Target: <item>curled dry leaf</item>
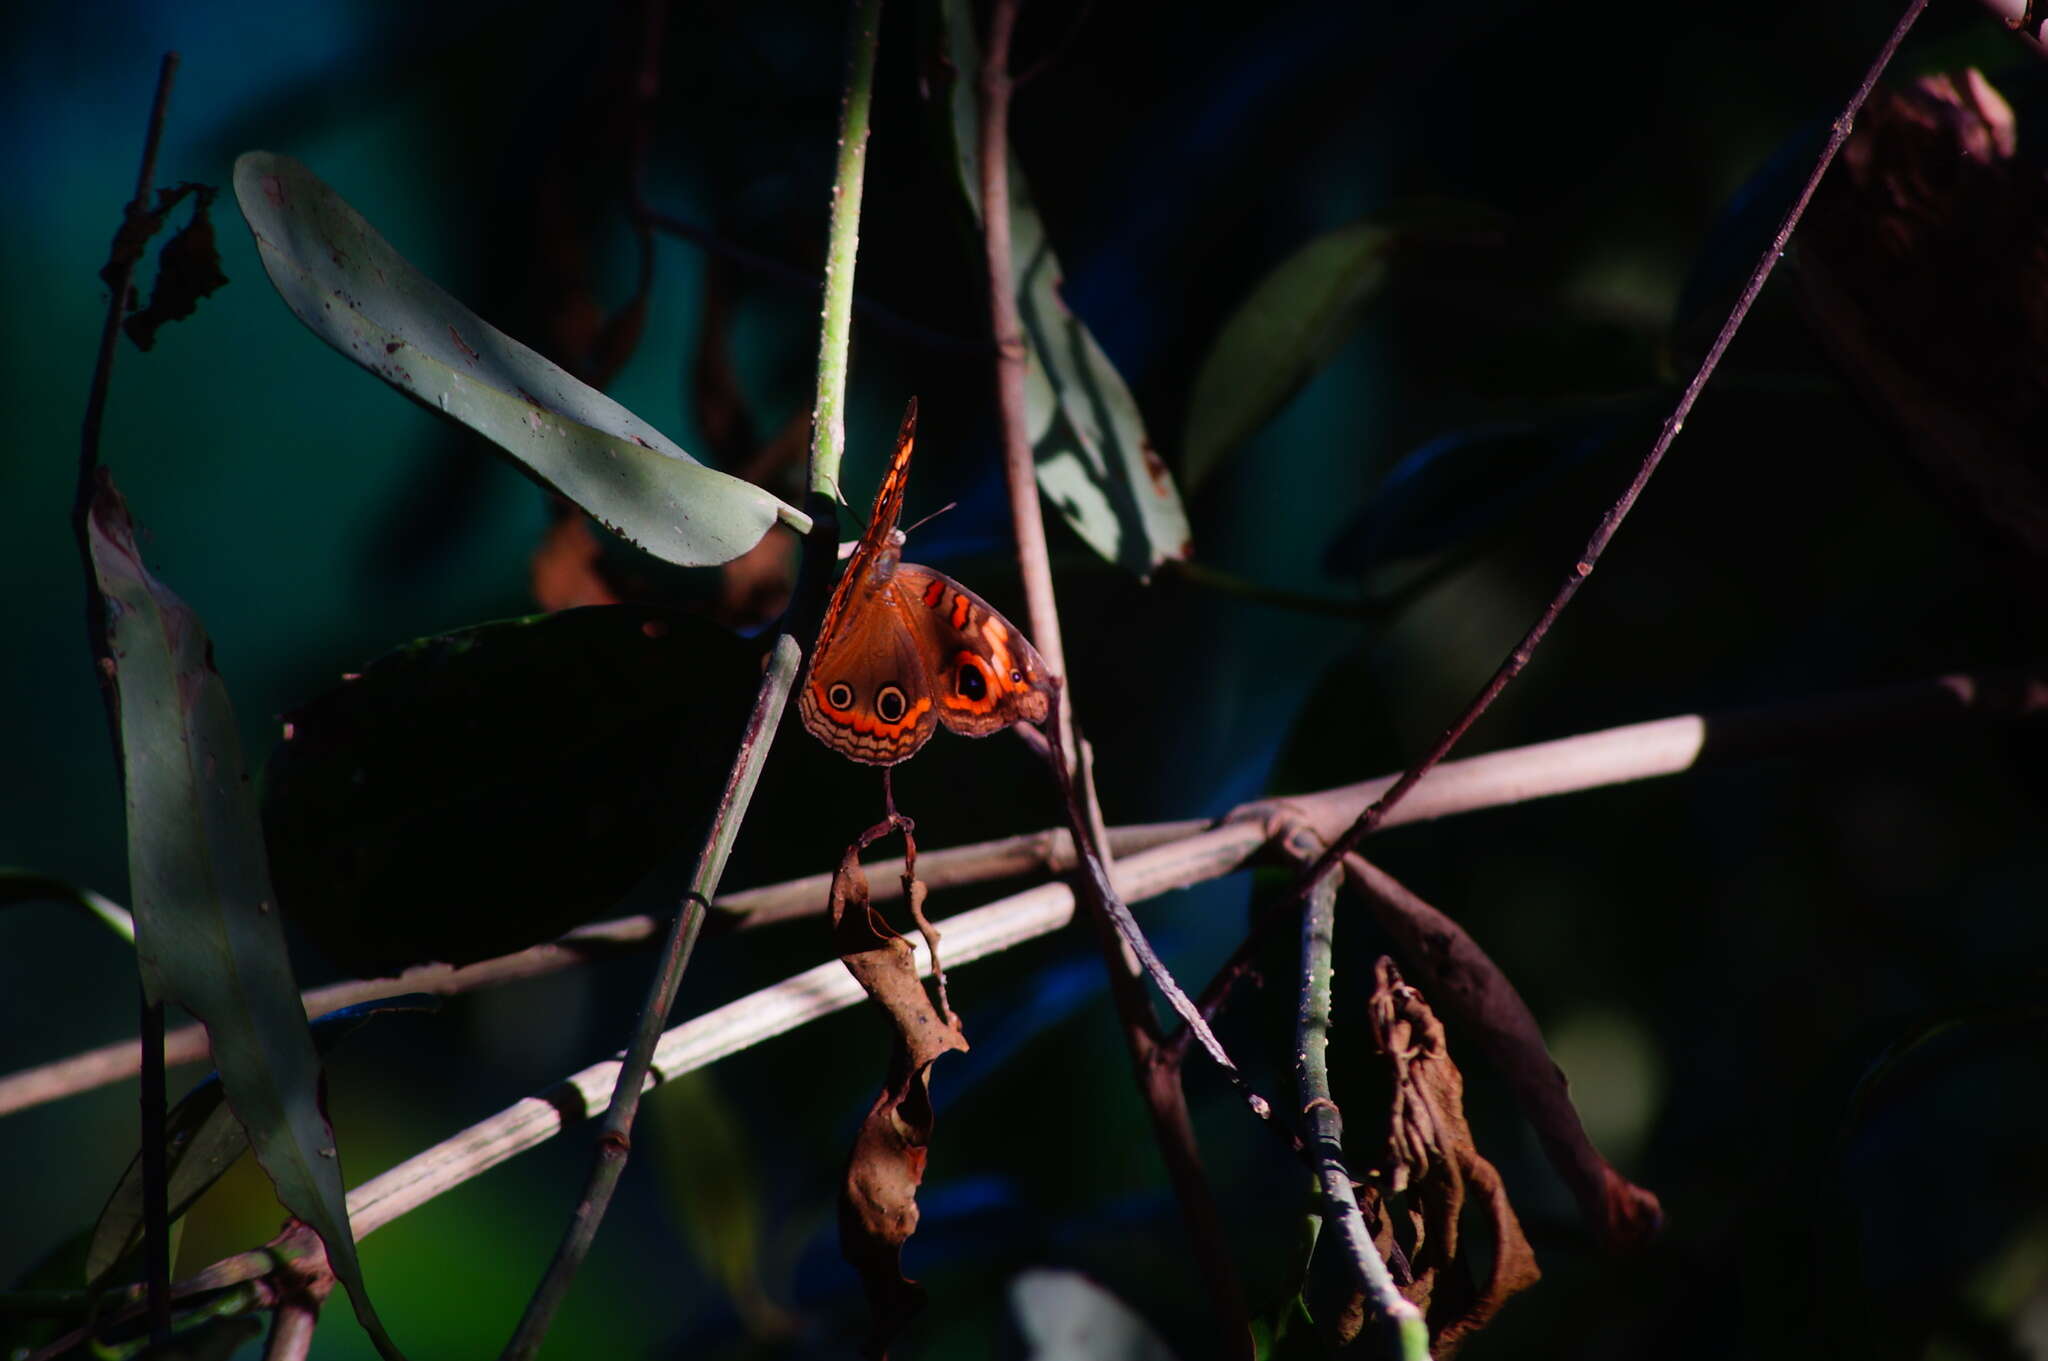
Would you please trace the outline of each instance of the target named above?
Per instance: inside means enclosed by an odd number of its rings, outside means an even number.
[[[1393,1094],[1377,1236],[1383,1254],[1399,1245],[1413,1272],[1401,1292],[1425,1311],[1436,1356],[1443,1357],[1460,1339],[1483,1326],[1510,1296],[1533,1284],[1541,1275],[1497,1171],[1477,1150],[1463,1112],[1463,1080],[1447,1051],[1443,1028],[1418,990],[1404,983],[1392,960],[1384,957],[1377,962],[1369,1018],[1375,1046],[1392,1068]],[[1460,1236],[1460,1220],[1469,1200],[1490,1217],[1494,1242],[1491,1263],[1483,1278],[1474,1271],[1468,1242]]]
[[[842,1191],[839,1215],[842,1253],[863,1279],[872,1312],[868,1354],[884,1355],[890,1340],[923,1304],[923,1289],[902,1275],[899,1252],[917,1225],[916,1189],[922,1180],[934,1119],[928,1088],[930,1066],[943,1052],[968,1049],[955,1019],[940,1015],[919,977],[913,947],[872,908],[857,846],[848,849],[834,878],[830,902],[836,949],[849,971],[887,1015],[894,1035],[887,1077],[854,1142]],[[905,888],[920,916],[924,885],[905,874]]]
[[[1804,312],[1867,401],[1906,437],[1903,441],[1958,513],[2007,547],[2037,560],[2048,555],[2048,393],[2038,361],[2048,337],[2048,177],[2016,158],[2017,122],[2012,109],[1976,70],[1938,75],[1872,96],[1842,152],[1842,172],[1823,180],[1800,231],[1799,276]]]
[[[1365,894],[1379,924],[1389,933],[1438,1006],[1476,1038],[1486,1056],[1510,1083],[1519,1105],[1536,1130],[1546,1156],[1574,1194],[1595,1233],[1610,1251],[1640,1247],[1662,1229],[1662,1205],[1653,1193],[1630,1182],[1605,1161],[1588,1137],[1570,1096],[1565,1076],[1550,1056],[1538,1023],[1512,982],[1459,924],[1365,859],[1354,854],[1346,859],[1347,878]]]
[[[166,324],[193,316],[199,301],[229,283],[222,269],[209,209],[218,191],[214,186],[188,183],[160,192],[155,217],[159,223],[184,196],[193,196],[192,218],[163,247],[159,255],[158,273],[147,305],[127,317],[122,325],[133,342],[144,352],[152,348],[157,330]]]

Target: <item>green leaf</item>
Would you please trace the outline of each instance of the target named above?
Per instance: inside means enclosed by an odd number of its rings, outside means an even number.
[[[460,964],[516,950],[618,909],[622,897],[715,806],[729,769],[730,750],[696,735],[739,729],[761,675],[760,642],[738,639],[702,619],[656,608],[619,604],[485,624],[407,644],[292,712],[264,773],[263,815],[275,884],[287,914],[330,958],[362,976],[381,976],[430,959]]]
[[[796,1331],[795,1321],[772,1300],[761,1280],[760,1263],[764,1196],[752,1146],[742,1120],[704,1069],[676,1075],[650,1096],[649,1114],[655,1116],[657,1164],[675,1222],[706,1271],[720,1283],[755,1338],[788,1337]]]
[[[1086,325],[1067,308],[1060,291],[1063,274],[1014,153],[1008,165],[1014,284],[1028,348],[1027,421],[1040,490],[1085,542],[1105,558],[1145,577],[1164,560],[1186,558],[1192,552],[1188,519],[1169,469],[1154,448],[1133,395]],[[974,90],[981,57],[969,7],[954,0],[940,6],[941,42],[950,62],[939,64],[951,82],[945,128],[962,190],[977,222],[981,217],[978,101]]]
[[[1268,1315],[1253,1320],[1254,1361],[1318,1361],[1332,1350],[1322,1342],[1301,1296],[1297,1293],[1290,1296]]]
[[[0,868],[0,907],[31,901],[52,901],[74,904],[89,913],[130,944],[134,943],[134,924],[131,914],[118,904],[91,890],[80,887],[55,877],[25,870]]]
[[[1173,1354],[1145,1320],[1115,1296],[1077,1272],[1039,1269],[1024,1271],[1012,1281],[1009,1291],[1011,1305],[1031,1361],[1173,1361]]]
[[[235,192],[271,280],[291,310],[322,339],[405,394],[468,425],[503,449],[532,477],[568,498],[621,538],[666,561],[689,567],[731,561],[755,545],[778,519],[803,534],[809,517],[754,485],[701,465],[666,437],[620,405],[488,324],[409,265],[330,187],[288,156],[248,151],[236,161]]]
[[[218,1072],[206,1076],[169,1109],[165,1124],[168,1213],[174,1221],[181,1218],[250,1145],[247,1133],[225,1105]],[[96,1285],[141,1244],[144,1220],[144,1194],[140,1154],[136,1155],[117,1184],[95,1228],[84,1266],[87,1285]],[[431,1012],[439,1009],[441,998],[431,994],[408,994],[356,1004],[324,1015],[310,1023],[316,1050],[322,1057],[374,1015],[400,1011]]]
[[[252,791],[245,773],[234,716],[198,615],[149,574],[141,560],[125,503],[102,471],[89,520],[90,551],[106,610],[118,718],[139,962],[145,994],[154,1002],[179,1004],[205,1024],[227,1101],[243,1124],[283,1206],[322,1236],[335,1276],[346,1286],[362,1324],[386,1357],[398,1356],[368,1300],[348,1223],[341,1169],[319,1094],[320,1065],[307,1026],[274,900]]]
[[[1388,256],[1400,233],[1376,222],[1360,222],[1314,238],[1270,273],[1222,327],[1200,369],[1190,401],[1182,475],[1189,488],[1195,488],[1287,403],[1353,334],[1385,280]]]

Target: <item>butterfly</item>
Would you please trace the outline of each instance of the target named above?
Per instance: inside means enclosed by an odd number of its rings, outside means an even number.
[[[986,736],[1020,721],[1044,723],[1053,708],[1057,681],[1022,633],[978,596],[942,573],[900,560],[905,536],[898,526],[914,439],[918,404],[910,400],[891,460],[876,495],[868,523],[830,600],[801,690],[798,708],[810,733],[851,760],[888,767],[914,756],[939,725],[968,736]]]

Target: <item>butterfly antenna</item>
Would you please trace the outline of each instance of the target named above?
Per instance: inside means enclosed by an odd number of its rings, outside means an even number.
[[[950,502],[925,516],[902,532],[906,535],[913,533],[924,525],[957,507],[957,502]]]

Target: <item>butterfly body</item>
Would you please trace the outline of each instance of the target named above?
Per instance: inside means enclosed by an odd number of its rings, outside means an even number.
[[[985,736],[1019,721],[1043,722],[1051,712],[1056,683],[1028,639],[981,598],[941,572],[901,560],[904,536],[898,527],[915,429],[916,403],[911,402],[867,525],[829,604],[800,692],[799,709],[806,727],[824,743],[854,761],[889,766],[914,756],[939,725],[968,736]]]

